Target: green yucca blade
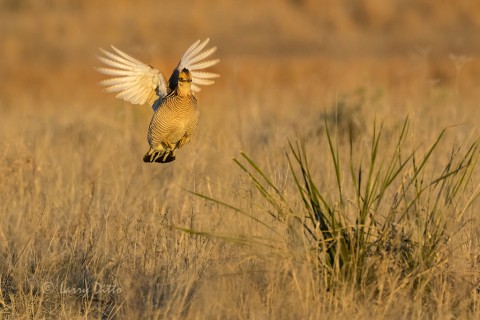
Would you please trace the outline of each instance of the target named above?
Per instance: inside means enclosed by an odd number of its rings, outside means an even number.
[[[337,219],[335,211],[327,202],[321,194],[315,184],[308,165],[305,145],[303,141],[294,148],[290,142],[290,146],[302,174],[303,184],[301,185],[298,177],[296,177],[294,168],[292,166],[292,172],[294,172],[294,178],[301,193],[306,208],[313,223],[317,223],[323,236],[321,242],[324,247],[328,258],[326,263],[332,267],[345,265],[349,259],[350,254],[348,250],[350,246],[342,235],[342,231],[344,228],[343,223]],[[333,239],[330,245],[324,246],[329,242],[325,242],[325,239]],[[290,165],[292,165],[290,158],[289,160]]]
[[[256,246],[261,246],[273,250],[281,250],[285,248],[276,245],[274,244],[279,243],[274,240],[268,239],[261,237],[257,237],[250,235],[248,237],[244,235],[232,234],[215,233],[203,231],[199,231],[181,227],[174,226],[175,229],[192,235],[205,236],[223,240],[230,242],[239,244],[243,245]]]
[[[473,172],[473,168],[475,168],[478,161],[478,157],[479,153],[478,152],[479,148],[480,140],[476,140],[470,147],[462,161],[467,162],[466,166],[470,168],[469,173],[463,176],[462,177],[462,181],[466,180],[464,184],[468,184],[471,180],[471,179]]]
[[[275,206],[277,205],[276,201],[275,201],[270,193],[266,189],[262,184],[246,167],[241,164],[238,160],[234,159],[234,161],[241,169],[247,173],[250,178],[254,181],[254,185],[261,194],[267,201]],[[276,219],[279,217],[267,210],[272,217]],[[277,210],[278,212],[278,207]]]
[[[301,143],[301,153],[299,149],[298,151],[300,155],[300,159],[304,159],[305,160],[298,164],[301,166],[302,175],[303,175],[305,183],[308,184],[308,194],[311,194],[315,200],[316,206],[321,209],[320,203],[325,209],[325,211],[330,212],[332,211],[331,207],[325,199],[318,190],[313,180],[307,160],[307,154],[304,140]]]
[[[447,129],[443,129],[440,134],[424,156],[419,166],[415,166],[414,174],[410,180],[410,184],[416,181],[416,179],[418,176],[422,171],[433,152],[443,137]]]
[[[303,181],[303,186],[301,190],[304,190],[306,200],[308,204],[307,211],[311,210],[313,214],[311,216],[312,222],[316,222],[320,223],[321,230],[330,230],[331,228],[330,224],[324,212],[330,212],[332,211],[329,205],[321,195],[313,181],[306,158],[306,150],[303,142],[299,147],[297,143],[297,150],[292,150],[293,153],[297,152],[298,153],[296,157],[299,161],[298,166],[299,164],[302,175]],[[292,171],[294,170],[292,167]]]
[[[413,151],[408,155],[406,159],[402,160],[401,155],[402,144],[404,143],[406,135],[408,128],[408,117],[404,122],[404,123],[399,136],[397,140],[393,155],[388,165],[383,179],[378,192],[374,200],[376,204],[373,211],[377,212],[381,202],[386,192],[391,185],[404,169],[414,155],[415,151]],[[390,208],[391,213],[395,204],[393,202]]]
[[[254,161],[243,152],[239,153],[242,155],[255,170],[258,174],[260,174],[270,187],[274,189],[276,193],[280,198],[282,201],[286,201],[285,200],[282,194],[278,188],[275,185],[264,173],[256,164]],[[238,161],[234,161],[237,162],[238,165]]]
[[[473,193],[457,216],[457,221],[461,221],[462,220],[465,213],[480,196],[480,184],[478,184]]]
[[[231,209],[244,215],[256,222],[262,225],[271,231],[275,233],[279,233],[274,228],[262,221],[250,214],[234,206],[227,203],[196,192],[190,191],[187,192],[191,192],[190,193],[199,197],[220,205]]]
[[[309,227],[309,234],[313,235],[314,241],[320,241],[321,245],[324,247],[328,257],[327,265],[333,266],[334,260],[336,255],[331,246],[326,246],[325,239],[333,239],[333,235],[323,212],[322,211],[318,197],[318,191],[313,191],[312,186],[312,181],[308,166],[306,163],[306,159],[305,149],[300,147],[297,142],[296,150],[290,142],[291,151],[301,170],[303,181],[302,185],[295,172],[290,158],[288,157],[289,164],[294,177],[294,180],[304,203],[306,210],[311,222],[315,225],[317,222],[320,229],[322,237],[318,238],[313,231]]]
[[[334,168],[337,181],[338,192],[339,192],[340,203],[343,204],[343,200],[342,185],[340,169],[340,162],[338,148],[338,144],[336,144],[336,148],[334,147],[333,142],[331,138],[326,117],[324,122],[325,126],[325,130],[329,147],[330,151],[330,155],[333,161]]]
[[[292,175],[294,179],[295,184],[303,202],[306,209],[307,214],[310,221],[314,221],[316,219],[315,218],[310,209],[310,205],[308,201],[304,190],[297,175],[293,169],[293,165],[290,158],[289,154],[287,152],[286,157],[287,155],[287,160],[291,169]],[[313,230],[303,221],[301,221],[301,222],[304,227],[306,231],[313,239],[317,240],[317,238]],[[296,158],[297,161],[301,161],[293,151],[292,150],[292,152]],[[293,150],[293,147],[289,141],[290,146]]]
[[[294,181],[305,207],[307,210],[307,214],[308,214],[311,221],[315,220],[314,219],[314,217],[312,214],[310,210],[310,205],[308,200],[306,196],[306,192],[303,188],[303,187],[297,175],[294,170],[291,170]],[[287,157],[289,164],[290,168],[294,168],[293,167],[290,157],[287,153]]]
[[[450,173],[456,173],[463,170],[463,174],[460,175],[459,179],[456,179],[452,184],[447,201],[452,201],[464,188],[470,182],[473,172],[473,168],[475,168],[478,160],[478,140],[471,144],[466,153],[456,166],[456,169]]]
[[[369,212],[373,201],[376,196],[376,191],[380,182],[380,177],[383,161],[377,169],[376,169],[378,150],[381,134],[383,126],[382,125],[377,133],[376,121],[374,121],[373,136],[369,163],[370,163],[368,174],[366,180],[365,194],[363,196],[364,199],[362,207],[360,211],[359,220],[361,225],[365,224],[368,212]]]

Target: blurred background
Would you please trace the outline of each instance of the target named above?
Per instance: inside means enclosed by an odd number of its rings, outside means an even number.
[[[447,1],[423,0],[345,0],[197,1],[107,0],[100,2],[77,0],[0,0],[0,76],[0,109],[6,122],[0,133],[5,144],[18,147],[10,150],[11,156],[30,153],[28,143],[20,148],[16,137],[23,136],[28,142],[45,135],[46,142],[59,144],[58,136],[66,137],[68,144],[78,144],[76,134],[90,141],[100,138],[99,146],[107,144],[102,137],[116,138],[120,132],[129,146],[118,146],[119,156],[124,157],[127,149],[138,158],[146,146],[145,133],[152,113],[149,107],[135,107],[104,92],[97,83],[106,77],[96,72],[98,48],[114,45],[140,60],[161,70],[168,77],[186,48],[196,40],[209,37],[218,50],[215,54],[222,62],[211,69],[221,75],[214,86],[206,88],[198,96],[202,118],[196,149],[186,147],[187,158],[202,158],[214,166],[219,161],[229,165],[241,149],[255,155],[265,144],[282,154],[287,139],[300,135],[314,137],[323,135],[322,125],[326,119],[346,136],[352,127],[356,136],[364,135],[375,117],[393,125],[400,123],[408,116],[416,120],[417,134],[428,140],[447,126],[463,124],[457,133],[458,139],[464,139],[480,121],[478,78],[480,74],[480,2],[468,0]],[[54,133],[51,140],[45,134],[58,126],[65,134]],[[207,168],[206,175],[215,172]]]
[[[80,0],[0,0],[0,72],[2,79],[0,90],[1,108],[8,108],[24,99],[35,101],[76,101],[90,99],[111,99],[107,97],[100,98],[101,90],[95,85],[101,78],[94,70],[98,48],[113,44],[142,60],[155,66],[169,75],[184,49],[195,40],[209,37],[219,48],[218,55],[223,60],[216,70],[224,77],[217,83],[225,85],[229,81],[235,81],[241,86],[253,85],[266,72],[273,74],[275,79],[289,87],[293,71],[305,65],[303,79],[315,81],[320,85],[335,83],[341,90],[360,86],[367,79],[389,85],[409,81],[421,67],[427,79],[438,85],[449,85],[456,80],[456,67],[463,62],[462,57],[476,58],[480,50],[480,2],[468,0],[443,1],[427,0],[342,0],[200,1],[106,0],[99,2]],[[464,72],[462,81],[474,86],[476,81],[471,81],[480,69],[479,61],[470,61],[468,70]],[[466,84],[462,87],[467,95],[472,88]]]

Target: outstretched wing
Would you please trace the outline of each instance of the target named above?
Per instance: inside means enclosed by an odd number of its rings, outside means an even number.
[[[166,81],[164,75],[158,70],[134,58],[113,46],[111,46],[113,50],[112,52],[100,49],[104,56],[98,56],[98,59],[108,67],[99,67],[95,69],[99,72],[113,77],[102,81],[98,84],[106,86],[105,92],[118,92],[116,97],[132,103],[141,105],[147,103],[154,108],[153,103],[158,99],[162,99],[167,93]]]
[[[191,89],[194,93],[201,91],[200,85],[210,85],[214,83],[214,79],[219,77],[219,75],[214,73],[203,71],[205,69],[215,65],[221,60],[215,59],[205,60],[209,57],[217,50],[217,47],[212,47],[203,51],[202,51],[209,42],[209,38],[208,38],[202,42],[199,40],[192,44],[183,55],[178,65],[172,74],[169,80],[169,87],[173,90],[177,85],[179,72],[184,68],[188,69],[192,76],[192,82]]]

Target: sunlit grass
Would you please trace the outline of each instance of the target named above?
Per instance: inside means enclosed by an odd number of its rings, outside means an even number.
[[[0,160],[0,318],[13,319],[448,319],[480,319],[480,253],[478,135],[480,90],[478,84],[480,62],[478,58],[480,9],[475,1],[438,2],[432,1],[252,1],[121,1],[7,0],[0,4],[2,39],[0,50]],[[196,95],[201,115],[198,133],[190,143],[178,152],[176,161],[164,166],[143,164],[142,158],[149,146],[145,138],[152,112],[148,106],[134,106],[104,94],[97,84],[102,78],[94,70],[98,48],[113,44],[169,74],[186,45],[206,36],[216,43],[221,61],[215,71],[222,75],[214,85]]]
[[[400,287],[408,299],[420,299],[432,309],[436,309],[436,288],[455,283],[460,278],[449,266],[460,249],[450,245],[452,238],[467,231],[463,214],[480,195],[471,178],[477,164],[479,153],[479,140],[453,147],[444,163],[439,163],[437,156],[445,152],[441,146],[448,129],[442,131],[428,147],[411,146],[408,139],[411,123],[406,119],[395,138],[384,139],[382,127],[374,123],[371,138],[365,150],[358,151],[351,138],[349,145],[340,145],[332,136],[334,130],[325,123],[325,135],[329,153],[312,161],[304,141],[290,143],[286,153],[292,178],[290,182],[297,190],[297,197],[287,196],[249,155],[243,153],[235,162],[250,180],[263,202],[257,203],[253,211],[247,211],[217,199],[197,193],[195,195],[240,214],[266,230],[265,237],[246,234],[218,234],[179,228],[187,233],[217,238],[258,249],[260,257],[265,254],[265,246],[271,253],[283,250],[282,255],[298,258],[298,243],[304,243],[304,258],[319,281],[316,285],[325,287],[330,294],[343,295],[346,287],[359,292],[358,303],[366,298],[378,301],[391,300]],[[331,182],[337,186],[322,187],[316,182],[311,167],[325,167],[325,161],[333,167],[334,177]],[[475,297],[469,298],[469,290],[476,290],[474,286],[457,291],[452,285],[448,289],[455,299],[471,299],[472,304],[479,300]],[[476,276],[467,273],[460,276],[461,280],[474,283]],[[386,278],[391,278],[390,289],[384,287]],[[476,312],[475,308],[465,313],[472,315]],[[465,312],[454,308],[453,314]],[[304,205],[299,207],[295,197]],[[340,155],[350,155],[346,159]]]

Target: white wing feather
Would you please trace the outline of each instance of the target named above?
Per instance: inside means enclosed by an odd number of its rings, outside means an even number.
[[[194,92],[198,92],[201,90],[200,85],[210,85],[214,83],[213,79],[220,77],[215,73],[200,71],[215,65],[221,60],[218,59],[204,60],[213,54],[217,49],[217,47],[212,47],[206,50],[202,51],[209,42],[209,38],[208,38],[202,42],[199,40],[192,44],[183,55],[174,73],[179,72],[184,68],[188,69],[191,73],[192,77],[192,85],[191,90]]]
[[[103,55],[97,58],[108,67],[99,67],[95,69],[99,72],[114,77],[102,81],[98,84],[105,86],[105,91],[117,93],[116,97],[135,104],[144,104],[148,102],[155,111],[159,104],[154,102],[160,98],[160,102],[167,94],[167,83],[164,75],[158,70],[134,58],[113,46],[111,46],[113,50],[112,52],[100,49]],[[213,47],[206,50],[202,51],[209,42],[208,38],[202,42],[199,40],[192,44],[185,52],[182,57],[169,82],[172,88],[171,80],[185,67],[191,72],[192,78],[192,84],[191,89],[193,93],[201,91],[199,85],[210,85],[214,83],[214,79],[220,76],[214,73],[203,71],[202,70],[215,65],[219,62],[219,59],[205,60],[215,52],[217,48]],[[173,79],[173,85],[176,86],[176,79]]]
[[[99,67],[95,70],[107,75],[114,76],[114,78],[103,80],[98,84],[106,86],[105,92],[118,92],[116,97],[135,104],[144,104],[148,102],[151,106],[157,98],[163,98],[167,93],[166,81],[164,75],[158,70],[134,58],[113,46],[112,45],[113,53],[100,48],[104,56],[98,56],[98,59],[108,67]]]

